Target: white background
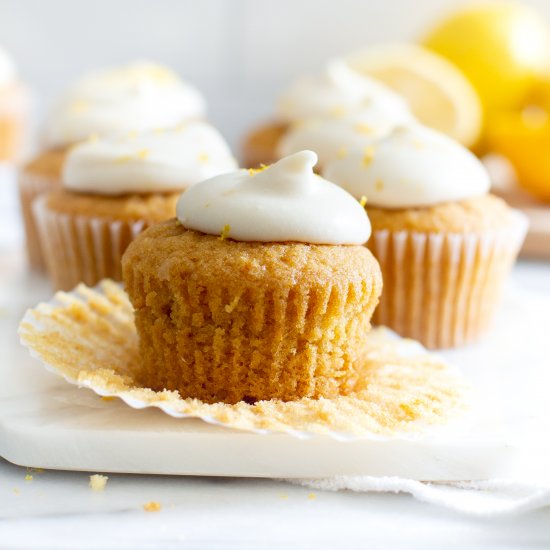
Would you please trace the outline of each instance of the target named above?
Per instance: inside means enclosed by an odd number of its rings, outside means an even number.
[[[270,115],[275,97],[289,80],[300,73],[319,69],[330,56],[346,53],[371,43],[415,39],[439,17],[457,5],[464,4],[459,0],[92,0],[0,0],[0,43],[15,57],[23,77],[35,91],[38,116],[65,85],[83,71],[101,66],[122,63],[138,58],[147,58],[171,65],[185,78],[194,83],[205,93],[209,101],[211,118],[235,147],[248,127]],[[526,4],[536,7],[550,19],[550,0],[527,0]]]

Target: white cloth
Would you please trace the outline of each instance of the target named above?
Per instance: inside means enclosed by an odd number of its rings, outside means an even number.
[[[429,483],[395,477],[339,476],[334,478],[318,479],[289,479],[285,481],[318,490],[332,491],[347,490],[355,492],[377,492],[408,493],[420,501],[440,506],[464,514],[483,517],[491,517],[525,512],[550,505],[550,484],[541,486],[535,483],[525,483],[502,479],[479,481],[444,483]]]

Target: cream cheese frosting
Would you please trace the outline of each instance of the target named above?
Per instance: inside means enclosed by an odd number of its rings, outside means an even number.
[[[281,96],[278,103],[278,115],[281,120],[288,122],[315,117],[338,117],[347,115],[363,106],[364,102],[374,102],[386,104],[386,110],[403,110],[408,108],[402,98],[388,87],[371,78],[352,69],[344,60],[336,59],[329,62],[324,72],[318,75],[306,76],[299,79],[286,90]]]
[[[123,67],[107,69],[86,75],[75,83],[64,95],[50,116],[46,128],[46,141],[52,147],[64,146],[87,139],[91,135],[106,135],[130,131],[144,131],[160,127],[175,126],[186,119],[202,117],[205,113],[205,101],[202,96],[195,88],[184,82],[171,70],[163,66],[147,62],[137,62]]]
[[[139,133],[131,132],[122,136],[99,139],[91,139],[72,148],[68,154],[63,167],[63,183],[66,188],[76,191],[109,195],[117,195],[127,193],[150,193],[182,190],[191,185],[215,175],[237,169],[237,164],[227,144],[219,132],[209,124],[199,121],[191,121],[176,128]]]
[[[17,75],[15,65],[12,59],[9,55],[4,49],[0,47],[0,87],[8,86],[12,84],[16,81]]]
[[[316,118],[303,121],[292,126],[279,141],[277,148],[277,153],[280,157],[285,156],[306,148],[314,151],[318,154],[320,166],[325,166],[332,160],[345,157],[352,150],[366,147],[381,137],[386,135],[397,126],[414,122],[414,117],[405,105],[382,102],[373,99],[364,102],[360,109],[350,114],[340,118]]]
[[[325,167],[322,175],[338,184],[357,198],[366,197],[369,205],[391,209],[425,207],[445,202],[458,201],[482,195],[488,192],[490,187],[490,178],[482,163],[472,153],[457,142],[445,135],[429,128],[417,124],[407,127],[399,127],[386,137],[362,150],[355,150],[344,158],[334,160]]]
[[[177,204],[177,217],[184,227],[209,234],[219,235],[241,241],[278,242],[298,242],[333,245],[360,245],[368,240],[371,230],[369,219],[359,202],[341,188],[315,174],[313,168],[317,161],[317,154],[306,150],[282,159],[261,171],[243,170],[221,175],[199,183],[184,191]]]

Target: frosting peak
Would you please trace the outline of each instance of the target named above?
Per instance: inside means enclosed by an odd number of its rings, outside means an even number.
[[[344,158],[334,160],[325,167],[323,175],[344,188],[357,198],[366,196],[369,205],[385,208],[407,208],[424,207],[446,202],[463,200],[488,193],[490,186],[489,176],[481,162],[468,150],[444,134],[423,126],[416,124],[411,126],[395,128],[388,136],[371,145],[368,156],[364,150],[359,149],[352,152]]]
[[[193,121],[171,129],[160,129],[144,133],[131,132],[120,136],[101,139],[91,139],[72,148],[67,156],[63,171],[63,182],[65,187],[77,191],[110,195],[129,193],[145,193],[175,191],[181,190],[197,182],[221,173],[236,169],[237,165],[226,142],[216,129],[204,122]]]
[[[370,236],[370,223],[363,209],[355,199],[342,189],[314,174],[313,169],[318,157],[313,151],[302,151],[283,159],[261,171],[243,170],[221,175],[199,183],[188,189],[181,195],[177,207],[177,217],[184,226],[207,234],[220,235],[241,241],[284,242],[290,241],[317,244],[342,245],[364,244]]]
[[[180,80],[176,73],[166,67],[148,62],[137,62],[125,66],[94,72],[84,76],[69,88],[51,115],[46,128],[46,138],[50,146],[62,146],[84,140],[94,134],[107,135],[130,131],[145,131],[160,127],[175,126],[186,119],[203,117],[205,110],[205,101],[196,89]]]

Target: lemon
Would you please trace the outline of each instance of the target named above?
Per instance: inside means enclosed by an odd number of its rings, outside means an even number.
[[[455,12],[440,22],[422,39],[422,44],[450,60],[460,68],[476,89],[486,111],[516,106],[528,94],[538,79],[547,72],[550,66],[550,29],[538,13],[521,4],[512,2],[485,2],[480,4],[470,5]]]
[[[506,157],[512,164],[516,172],[519,185],[540,199],[550,202],[550,139],[550,112],[546,109],[539,106],[530,106],[521,110],[501,111],[492,115],[487,128],[487,144],[489,149]]]
[[[482,125],[482,114],[480,102],[474,90],[467,80],[456,67],[445,59],[415,44],[389,44],[371,47],[349,55],[347,59],[352,67],[382,81],[400,94],[406,100],[415,116],[424,124],[447,134],[467,146],[472,146],[478,138]]]

